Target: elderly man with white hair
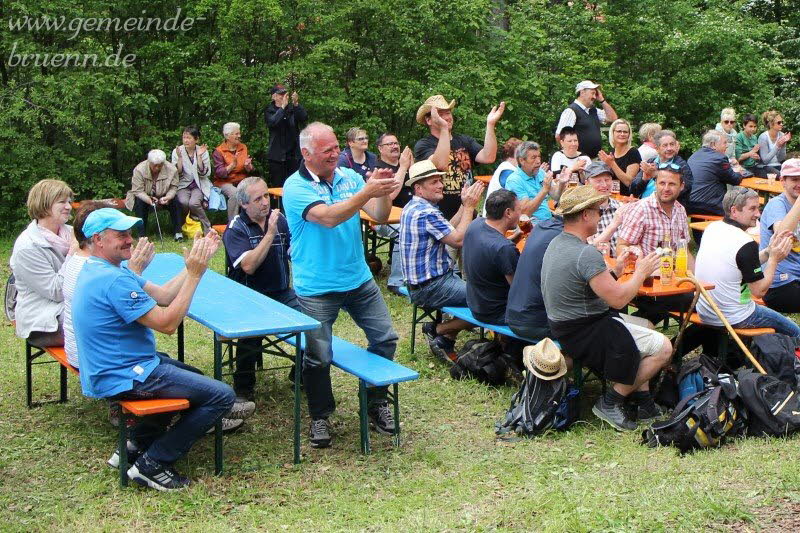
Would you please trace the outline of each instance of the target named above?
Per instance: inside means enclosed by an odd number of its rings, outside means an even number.
[[[182,221],[181,216],[181,209],[176,199],[179,177],[177,167],[167,160],[165,152],[159,149],[153,149],[148,153],[147,160],[140,162],[133,170],[131,190],[127,193],[125,203],[126,208],[133,211],[137,217],[142,219],[145,233],[149,213],[154,212],[158,206],[164,206],[169,210],[175,241],[184,239],[181,232]]]
[[[227,199],[228,221],[232,220],[238,212],[239,204],[236,198],[236,185],[254,171],[252,159],[249,155],[247,146],[241,142],[241,126],[235,122],[229,122],[224,125],[222,131],[225,140],[220,145],[216,147],[212,155],[214,169],[213,184],[220,189]]]
[[[690,196],[690,204],[687,208],[689,213],[696,214],[717,215],[721,216],[725,214],[722,205],[722,201],[727,189],[726,185],[739,185],[744,176],[734,171],[726,154],[729,145],[727,135],[723,132],[709,130],[703,135],[701,148],[690,156],[687,163],[691,170],[694,180]]]

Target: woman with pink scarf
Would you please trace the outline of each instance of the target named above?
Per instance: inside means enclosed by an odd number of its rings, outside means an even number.
[[[63,311],[62,278],[60,270],[71,250],[74,239],[72,227],[66,224],[70,217],[73,192],[67,184],[59,180],[45,179],[34,185],[28,194],[27,208],[32,221],[15,242],[10,261],[10,265],[15,278],[17,297],[15,311],[16,335],[27,340],[34,346],[42,347],[63,345],[63,332],[61,316]]]

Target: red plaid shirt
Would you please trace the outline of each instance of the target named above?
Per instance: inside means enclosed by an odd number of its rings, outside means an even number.
[[[683,206],[677,200],[673,205],[671,218],[658,204],[656,195],[654,194],[637,202],[626,214],[623,222],[617,233],[618,239],[640,247],[644,255],[651,253],[658,247],[658,243],[663,240],[665,234],[670,234],[671,244],[675,248],[678,239],[689,239],[688,216]]]

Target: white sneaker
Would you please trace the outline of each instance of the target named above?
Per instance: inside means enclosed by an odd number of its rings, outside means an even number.
[[[244,420],[240,419],[230,418],[222,418],[222,429],[223,433],[227,432],[231,432],[236,430],[240,428],[243,424]],[[216,424],[206,431],[207,434],[213,434],[215,431]]]

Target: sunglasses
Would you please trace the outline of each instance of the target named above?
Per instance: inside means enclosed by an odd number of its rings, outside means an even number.
[[[735,124],[735,120],[724,120],[723,123],[726,124]]]
[[[775,121],[774,124],[778,125],[782,125],[785,123],[782,121]]]
[[[357,141],[368,141],[368,137],[358,137],[354,139]]]
[[[660,170],[666,169],[670,169],[678,171],[680,170],[680,166],[674,163],[660,163],[657,165],[657,169]]]

